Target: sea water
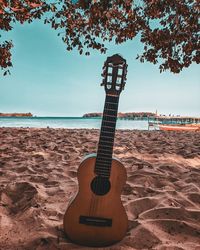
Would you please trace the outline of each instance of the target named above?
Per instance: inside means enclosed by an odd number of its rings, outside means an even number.
[[[0,117],[0,127],[25,127],[44,128],[48,127],[53,128],[78,128],[99,129],[101,125],[101,118],[93,118],[71,117]],[[148,121],[142,120],[144,121],[132,120],[126,120],[118,119],[117,122],[116,128],[119,129],[130,129],[147,130],[148,128]]]

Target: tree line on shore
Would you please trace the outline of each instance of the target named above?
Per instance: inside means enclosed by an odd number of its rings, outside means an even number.
[[[156,113],[150,112],[129,112],[123,113],[119,112],[118,114],[118,118],[135,118],[133,117],[137,118],[135,117],[141,118],[156,117]],[[84,114],[83,117],[86,118],[98,117],[102,117],[103,114],[101,113],[86,113],[88,114]]]
[[[32,113],[28,112],[30,113],[0,113],[0,117],[32,117],[33,116]]]

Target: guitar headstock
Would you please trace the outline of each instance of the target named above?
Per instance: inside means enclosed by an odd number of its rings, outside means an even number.
[[[102,76],[103,76],[103,81],[101,85],[103,85],[107,94],[115,95],[116,96],[120,95],[121,92],[124,88],[126,80],[127,71],[127,67],[126,60],[119,55],[120,54],[115,54],[114,56],[108,57],[104,64]]]

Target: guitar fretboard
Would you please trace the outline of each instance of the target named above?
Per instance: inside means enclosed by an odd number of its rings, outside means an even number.
[[[97,153],[95,169],[95,173],[104,177],[109,177],[110,175],[111,166],[113,149],[115,133],[115,130],[117,118],[118,105],[119,101],[119,96],[116,96],[106,95],[106,97],[103,115],[102,120],[100,135]]]

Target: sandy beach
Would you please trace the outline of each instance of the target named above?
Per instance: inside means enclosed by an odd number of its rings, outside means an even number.
[[[64,249],[92,249],[72,244],[64,234],[62,225],[63,215],[71,198],[76,192],[78,187],[76,178],[78,166],[85,155],[96,152],[99,130],[74,129],[58,129],[0,128],[0,250]],[[126,236],[121,242],[105,249],[120,250],[138,249],[179,250],[200,250],[200,132],[174,132],[117,130],[115,140],[114,155],[121,160],[127,170],[128,178],[122,194],[122,200],[127,212],[129,221],[129,228]]]

